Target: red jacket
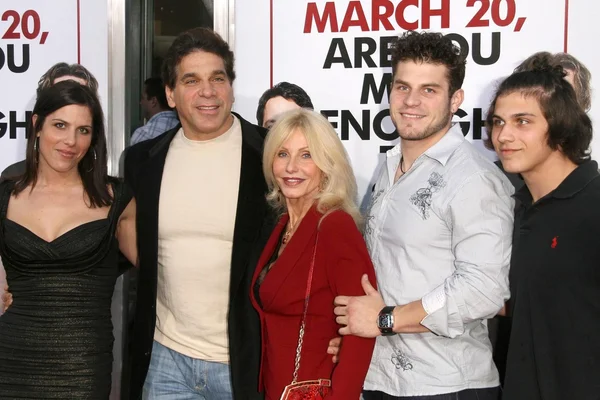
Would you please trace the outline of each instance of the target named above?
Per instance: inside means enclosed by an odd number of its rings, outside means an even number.
[[[339,335],[334,313],[334,298],[338,295],[358,296],[364,294],[361,284],[361,275],[367,273],[372,284],[376,283],[373,267],[364,240],[350,215],[341,211],[335,211],[323,219],[320,224],[311,291],[299,372],[298,381],[322,378],[332,378],[332,392],[327,399],[352,400],[359,399],[376,340],[344,336],[339,362],[336,366],[327,352],[328,342]],[[313,207],[302,220],[296,231],[260,286],[260,298],[262,307],[256,302],[254,286],[258,275],[265,265],[270,260],[288,220],[288,216],[284,215],[274,230],[263,252],[254,275],[251,291],[252,303],[260,314],[262,335],[262,351],[259,390],[265,392],[266,400],[279,400],[285,386],[291,383],[309,270],[317,239],[317,228],[322,215]]]

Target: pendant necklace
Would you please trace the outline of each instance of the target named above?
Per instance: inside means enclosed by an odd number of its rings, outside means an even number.
[[[282,239],[282,244],[286,245],[289,240],[290,240],[294,227],[290,221],[290,226],[285,232]]]

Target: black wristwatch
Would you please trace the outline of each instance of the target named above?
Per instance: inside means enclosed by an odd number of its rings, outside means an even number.
[[[377,322],[379,330],[383,336],[387,336],[394,335],[393,329],[394,323],[394,318],[393,313],[395,306],[385,306],[380,312],[378,316]]]

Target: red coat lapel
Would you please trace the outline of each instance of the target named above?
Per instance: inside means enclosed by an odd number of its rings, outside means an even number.
[[[276,261],[273,267],[266,276],[261,286],[260,290],[261,302],[264,310],[268,310],[270,306],[281,290],[285,293],[290,287],[305,286],[307,282],[288,282],[288,278],[296,266],[300,258],[304,255],[309,254],[312,256],[316,238],[317,227],[322,215],[313,207],[308,211],[282,253]],[[278,241],[284,228],[288,221],[288,217],[286,213],[282,218],[272,234],[266,247],[260,259],[253,281],[253,287],[259,273],[270,259],[277,246]]]

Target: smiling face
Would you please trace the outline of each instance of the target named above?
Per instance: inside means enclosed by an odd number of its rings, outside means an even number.
[[[526,175],[531,172],[541,171],[553,153],[559,151],[551,149],[548,144],[548,124],[544,116],[537,99],[532,96],[524,96],[520,91],[497,97],[493,115],[492,139],[493,144],[505,170],[512,173],[518,173]]]
[[[318,192],[322,177],[322,173],[313,160],[310,153],[305,135],[300,130],[295,130],[282,144],[275,154],[272,168],[275,179],[284,197],[288,200],[295,200],[312,201],[314,197]]]
[[[390,94],[390,116],[400,136],[404,140],[416,141],[426,139],[432,136],[443,134],[449,129],[452,115],[458,109],[463,99],[463,93],[462,89],[457,90],[450,98],[449,93],[449,84],[446,66],[424,62],[404,61],[397,64]]]
[[[80,105],[68,105],[57,110],[46,117],[41,130],[37,132],[39,159],[39,168],[50,168],[58,172],[69,172],[76,168],[80,161],[88,151],[92,141],[92,116],[88,107]],[[34,126],[38,117],[34,114],[33,119]]]
[[[177,67],[177,76],[174,88],[166,87],[167,98],[169,105],[177,110],[184,131],[187,137],[193,140],[209,140],[217,137],[226,132],[231,126],[233,122],[231,111],[234,100],[233,89],[226,73],[225,66],[222,58],[217,55],[199,50],[184,56]]]

